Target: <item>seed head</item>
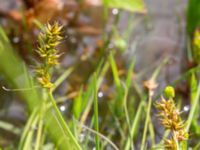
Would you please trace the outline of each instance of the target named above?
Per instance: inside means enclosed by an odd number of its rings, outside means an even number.
[[[62,38],[61,36],[61,32],[62,26],[59,26],[58,23],[54,23],[53,25],[47,24],[47,25],[42,31],[39,35],[38,40],[39,38],[39,45],[36,52],[38,53],[42,61],[42,63],[38,66],[36,70],[37,74],[37,78],[42,87],[50,89],[53,85],[53,83],[51,83],[51,77],[50,70],[55,66],[59,64],[58,62],[58,58],[61,56],[56,48],[57,46],[60,42]]]
[[[176,141],[180,142],[188,139],[188,134],[186,131],[185,126],[185,122],[183,121],[182,120],[180,116],[181,112],[177,109],[175,104],[173,98],[175,95],[175,93],[173,87],[166,87],[164,93],[166,98],[168,98],[168,100],[166,100],[162,97],[161,96],[161,101],[156,103],[155,105],[158,111],[158,116],[161,123],[165,128],[166,129],[170,130],[172,134],[172,137],[169,139],[165,140],[165,147],[166,149],[175,150],[177,149]]]

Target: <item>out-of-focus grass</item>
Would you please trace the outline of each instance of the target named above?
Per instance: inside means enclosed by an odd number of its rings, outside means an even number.
[[[30,114],[37,110],[38,110],[37,114],[38,113],[40,108],[41,108],[43,99],[42,97],[42,93],[40,92],[39,94],[39,89],[34,86],[34,82],[32,77],[29,74],[23,62],[17,55],[13,50],[10,44],[8,39],[5,34],[2,28],[0,28],[0,60],[1,58],[0,69],[1,73],[3,74],[9,83],[12,83],[12,88],[19,89],[23,89],[18,91],[19,94],[27,105]],[[44,118],[45,122],[45,124],[48,134],[53,141],[54,141],[55,145],[61,149],[72,149],[76,150],[80,148],[70,139],[70,137],[66,131],[63,132],[63,130],[59,124],[60,124],[57,118],[56,114],[54,114],[54,110],[50,108],[50,109],[46,111]],[[24,148],[26,149],[32,145],[33,144],[29,144],[33,141],[33,134],[34,130],[31,130],[33,131],[23,134],[27,137],[23,140],[22,140],[25,144],[22,149]],[[30,124],[33,126],[37,124],[37,115],[35,116],[34,114],[34,116],[30,118]],[[29,123],[28,122],[27,126],[29,127]]]
[[[198,42],[193,42],[200,37],[195,37],[199,34],[194,34],[199,32],[198,31],[200,27],[200,1],[196,0],[190,0],[188,1],[187,18],[187,33],[189,38],[188,39],[188,51],[191,56],[189,57],[190,59],[188,60],[194,63],[194,67],[190,69],[188,78],[188,82],[190,86],[190,102],[191,108],[187,121],[187,130],[192,132],[195,136],[199,138],[200,136],[199,119],[199,94],[200,90],[199,80],[199,46]],[[196,147],[195,150],[198,146],[198,143]]]
[[[125,0],[121,1],[117,0],[103,0],[103,4],[108,7],[115,8],[119,8],[124,9],[135,12],[145,12],[144,2],[141,0],[133,0],[135,1],[129,0]]]
[[[200,4],[199,0],[189,0],[188,2],[187,17],[187,30],[189,34],[190,38],[193,34],[195,29],[200,27]]]
[[[56,106],[56,100],[52,99],[53,104],[48,102],[42,103],[43,100],[48,98],[47,93],[35,86],[35,81],[30,75],[29,70],[25,64],[13,50],[2,28],[0,28],[0,71],[5,77],[10,84],[9,86],[16,89],[17,94],[19,94],[26,104],[29,112],[29,117],[21,135],[19,143],[19,150],[23,149],[28,150],[33,148],[37,150],[44,147],[45,144],[49,144],[49,137],[52,141],[55,148],[63,150],[83,149],[87,150],[93,148],[100,150],[108,149],[111,147],[116,150],[123,149],[127,150],[132,149],[140,149],[144,150],[151,147],[154,149],[164,149],[163,143],[165,138],[169,135],[168,131],[163,132],[161,136],[157,129],[163,128],[154,124],[156,116],[155,110],[152,104],[160,94],[158,93],[151,94],[151,89],[146,90],[138,80],[137,76],[134,71],[135,64],[134,59],[131,64],[125,67],[125,72],[122,76],[120,73],[115,51],[114,50],[107,52],[107,48],[110,36],[107,37],[103,51],[109,56],[102,56],[93,71],[89,76],[87,82],[80,85],[77,94],[72,102],[72,107],[68,111],[72,119],[66,120],[70,130],[65,130],[60,123],[58,117],[59,109],[56,107],[57,115],[52,106]],[[182,74],[178,80],[172,84],[176,85],[181,80],[191,76],[190,85],[190,110],[189,115],[184,119],[187,123],[186,127],[188,131],[192,131],[192,135],[199,136],[199,129],[198,122],[200,86],[196,74],[199,70],[199,67],[195,67]],[[195,19],[199,14],[199,4],[198,0],[189,0],[188,17],[188,31],[191,35],[195,28],[199,26],[199,21]],[[140,10],[145,10],[140,0],[136,1],[135,5],[130,5],[129,0],[123,1],[111,0],[112,1],[104,0],[104,5],[110,7],[125,9]],[[109,96],[104,98],[102,101],[98,95],[104,83],[109,76],[111,80],[108,86],[110,86]],[[77,68],[73,66],[68,69],[55,81],[55,85],[53,91]],[[194,143],[186,142],[180,145],[183,150],[187,149],[187,146],[195,149],[199,149],[200,143],[195,141]],[[166,61],[164,60],[155,70],[150,81],[155,81],[160,74],[162,68]],[[13,127],[1,122],[1,127],[7,130],[12,130],[12,132],[19,134],[18,128],[9,129]],[[80,136],[84,136],[79,147],[78,143]],[[125,39],[128,40],[128,32]],[[37,127],[37,130],[30,130]],[[180,103],[180,108],[182,107],[182,103]],[[75,139],[69,138],[73,136]],[[32,147],[33,143],[36,147]],[[138,7],[130,8],[134,6]],[[124,40],[123,42],[128,42]],[[191,136],[191,141],[193,140]]]

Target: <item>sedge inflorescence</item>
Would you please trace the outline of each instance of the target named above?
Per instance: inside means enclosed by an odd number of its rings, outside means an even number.
[[[169,86],[165,88],[165,90],[164,94],[167,99],[167,101],[165,98],[161,97],[161,101],[160,101],[156,103],[156,107],[158,111],[158,116],[162,125],[167,129],[171,131],[171,135],[170,139],[166,139],[164,144],[166,149],[173,150],[177,150],[177,147],[180,142],[188,139],[188,134],[185,128],[185,122],[181,119],[180,115],[181,113],[177,108],[175,104],[173,99],[175,95],[174,88]]]
[[[37,74],[37,78],[42,87],[50,89],[53,85],[53,84],[51,81],[51,76],[50,72],[52,68],[56,66],[58,64],[58,59],[60,56],[60,54],[56,48],[57,46],[60,42],[62,38],[61,35],[62,26],[58,26],[60,25],[57,23],[52,24],[54,25],[47,24],[40,34],[39,35],[38,40],[39,38],[39,45],[37,49],[37,53],[38,53],[42,61],[36,70]]]

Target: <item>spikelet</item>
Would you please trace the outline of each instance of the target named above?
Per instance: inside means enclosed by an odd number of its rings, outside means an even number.
[[[57,46],[60,42],[62,38],[61,36],[61,32],[62,26],[59,26],[58,23],[54,23],[53,25],[47,24],[47,25],[42,31],[39,35],[38,40],[39,38],[39,45],[36,51],[38,53],[42,60],[42,62],[36,70],[37,76],[37,78],[42,87],[50,89],[53,85],[52,81],[51,83],[51,78],[50,69],[54,67],[59,64],[58,62],[58,58],[61,56],[56,48]]]
[[[172,136],[170,139],[166,139],[165,142],[165,148],[171,150],[176,150],[177,148],[176,140],[178,142],[180,142],[188,139],[188,134],[186,131],[185,127],[185,123],[181,118],[180,116],[181,112],[177,109],[173,99],[175,95],[174,88],[169,86],[165,88],[165,90],[164,94],[167,99],[168,97],[168,100],[165,100],[162,96],[160,102],[157,102],[156,105],[155,105],[158,111],[158,116],[161,123],[165,128],[171,131]]]

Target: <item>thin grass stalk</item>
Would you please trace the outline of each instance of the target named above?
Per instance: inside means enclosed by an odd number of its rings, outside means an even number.
[[[27,134],[26,134],[21,148],[18,149],[21,150],[25,150],[30,149],[30,148],[32,144],[33,137],[34,133],[34,129],[36,126],[38,122],[38,118],[39,120],[38,116],[36,116],[33,121],[30,127],[29,129],[28,127],[28,131]]]
[[[150,115],[151,111],[150,113],[151,109],[152,101],[152,97],[150,93],[150,90],[148,93],[148,105],[146,115],[147,116],[145,122],[143,134],[142,138],[143,136],[141,146],[141,150],[145,150],[145,143],[147,134],[147,130],[150,118]]]
[[[126,143],[125,150],[130,150],[131,144],[132,141],[130,141],[133,140],[134,134],[136,133],[137,127],[138,126],[140,122],[139,123],[140,119],[141,115],[142,115],[143,109],[145,102],[143,101],[141,101],[137,110],[136,115],[132,124],[131,129],[131,137],[133,138],[130,140],[129,138]]]
[[[62,83],[63,83],[64,80],[73,72],[74,68],[70,67],[72,68],[67,69],[54,83],[54,85],[52,89],[52,92],[55,91],[56,88]]]
[[[197,109],[200,95],[200,83],[199,83],[197,88],[197,92],[194,100],[189,114],[186,126],[186,131],[188,132],[190,128],[193,118],[195,114],[195,110]]]
[[[46,93],[46,89],[43,89],[42,92],[43,101],[40,103],[42,103],[40,109],[39,108],[38,120],[39,118],[38,124],[38,128],[36,137],[35,150],[39,150],[41,149],[42,141],[43,143],[42,138],[42,137],[44,134],[44,115],[46,111],[46,104],[47,98],[48,98]]]
[[[36,123],[38,118],[37,114],[37,110],[39,110],[35,108],[35,111],[34,109],[30,116],[26,124],[22,134],[20,140],[18,148],[18,150],[21,150],[24,144],[26,138],[31,128],[31,126],[32,126]]]
[[[94,120],[95,128],[96,132],[99,132],[99,128],[98,113],[98,102],[97,89],[98,91],[97,86],[97,80],[96,73],[94,73],[94,78],[93,82],[94,88]],[[96,144],[95,147],[96,145],[96,150],[100,150],[100,144],[99,135],[96,135],[95,138]]]
[[[200,142],[196,143],[198,144],[192,149],[195,150],[199,150],[200,146]]]
[[[43,141],[41,141],[43,130],[43,114],[42,113],[44,112],[41,112],[41,114],[39,116],[38,130],[37,133],[35,146],[35,150],[40,150],[41,148],[41,142]]]
[[[5,130],[16,135],[20,135],[21,131],[21,128],[19,128],[12,124],[11,123],[0,120],[0,129],[1,129]]]
[[[149,125],[149,129],[151,140],[151,141],[152,146],[150,147],[154,147],[155,143],[155,134],[153,126],[153,123],[151,118],[150,116]]]
[[[92,99],[91,93],[89,93],[87,106],[84,111],[80,119],[80,121],[83,125],[91,109],[93,100]],[[106,59],[105,66],[104,64],[103,68],[100,73],[97,80],[97,88],[99,88],[103,80],[103,78],[105,75],[109,67],[109,64],[107,60]]]
[[[79,127],[80,126],[82,128],[83,128],[91,132],[92,133],[96,134],[97,135],[102,139],[104,140],[112,146],[114,150],[119,150],[119,149],[109,138],[98,132],[97,132],[94,130],[83,124],[82,124],[76,120]]]
[[[176,145],[177,150],[180,150],[179,144],[177,138],[174,138]]]
[[[73,141],[76,146],[78,150],[81,150],[81,148],[77,141],[74,137],[66,124],[65,120],[63,119],[62,115],[57,107],[56,103],[52,94],[52,91],[50,91],[48,92],[49,96],[49,97],[52,103],[52,105],[55,111],[56,115],[58,118],[57,118],[59,121],[62,127],[64,132],[71,137],[67,137],[69,138]]]
[[[124,84],[124,96],[123,100],[124,104],[123,105],[124,107],[124,111],[127,124],[129,132],[128,130],[128,132],[129,138],[131,142],[132,140],[131,131],[130,118],[128,112],[127,104],[127,100],[128,90]],[[131,147],[132,150],[134,150],[133,143],[134,142],[132,142]],[[123,83],[122,86],[123,88]]]

